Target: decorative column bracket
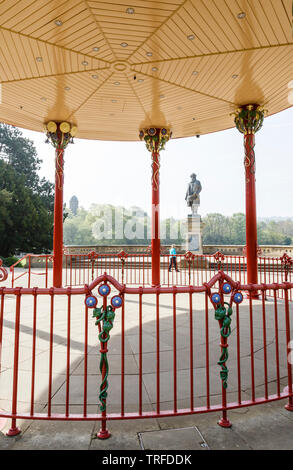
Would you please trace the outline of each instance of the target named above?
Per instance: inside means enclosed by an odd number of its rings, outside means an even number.
[[[157,191],[159,190],[159,178],[160,162],[160,158],[159,154],[161,150],[165,150],[165,145],[169,140],[172,136],[172,132],[165,128],[153,128],[144,129],[140,130],[139,136],[140,140],[145,140],[147,150],[152,153],[152,182],[154,190]]]
[[[140,140],[144,140],[146,144],[148,151],[153,152],[160,152],[161,150],[165,150],[165,144],[170,140],[172,136],[172,132],[168,129],[164,128],[156,128],[153,127],[149,128],[140,130],[139,135]]]
[[[63,184],[63,168],[64,164],[63,155],[65,149],[69,143],[73,143],[73,138],[76,134],[77,130],[77,127],[67,122],[63,122],[59,123],[53,121],[49,121],[45,126],[44,130],[47,138],[45,143],[50,143],[56,149],[55,166],[56,177],[58,181],[58,188],[62,190]]]
[[[249,169],[251,175],[255,175],[255,151],[254,153],[255,142],[254,135],[262,128],[266,111],[259,105],[252,104],[240,108],[234,113],[235,117],[235,124],[238,131],[245,135],[245,153],[244,166]]]

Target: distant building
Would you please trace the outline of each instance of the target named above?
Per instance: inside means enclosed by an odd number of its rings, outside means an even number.
[[[78,198],[74,195],[70,198],[69,205],[70,209],[75,216],[77,215],[77,212],[79,204]]]

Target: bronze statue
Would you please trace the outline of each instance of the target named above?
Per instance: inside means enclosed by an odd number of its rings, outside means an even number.
[[[188,186],[185,199],[187,201],[187,205],[189,208],[190,206],[192,211],[192,215],[196,215],[200,204],[200,197],[199,195],[202,189],[201,183],[196,178],[196,174],[193,173],[190,177],[191,177],[191,181]]]

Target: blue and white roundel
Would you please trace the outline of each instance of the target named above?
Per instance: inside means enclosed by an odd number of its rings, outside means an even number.
[[[227,283],[226,282],[223,286],[223,291],[226,295],[227,294],[231,293],[232,289],[231,285]]]
[[[233,299],[235,303],[239,304],[243,301],[243,297],[242,293],[238,292],[234,295]]]
[[[87,296],[85,300],[85,303],[88,308],[95,308],[97,304],[97,298],[94,296]]]
[[[98,291],[101,296],[105,296],[109,295],[110,291],[110,287],[106,284],[103,284],[99,286]]]
[[[213,302],[213,303],[218,304],[221,302],[221,298],[219,294],[218,293],[214,293],[216,294],[213,294],[211,298]]]
[[[114,296],[113,298],[112,296],[111,303],[114,308],[118,308],[122,306],[122,298],[119,296]]]

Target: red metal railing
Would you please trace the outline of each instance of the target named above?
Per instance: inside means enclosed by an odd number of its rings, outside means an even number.
[[[128,254],[123,251],[118,254],[101,254],[94,252],[88,254],[64,255],[65,268],[64,279],[64,285],[73,287],[91,283],[96,278],[106,272],[122,284],[131,285],[140,285],[144,287],[151,285],[151,257],[150,253],[134,254]],[[243,284],[247,283],[246,270],[246,256],[224,255],[218,252],[213,255],[197,255],[187,252],[176,256],[178,272],[173,268],[169,273],[170,255],[166,254],[161,254],[161,286],[187,286],[191,285],[198,286],[208,282],[221,269],[236,281]],[[34,255],[28,254],[11,267],[11,287],[15,286],[17,280],[21,280],[18,284],[23,285],[23,276],[27,278],[26,287],[32,287],[32,276],[41,276],[44,280],[43,287],[49,287],[49,261],[52,261],[52,255]],[[286,254],[278,258],[258,256],[258,263],[259,283],[270,284],[286,282],[293,282],[293,260]],[[17,267],[23,260],[27,260],[27,267],[17,275]],[[38,270],[32,267],[32,261],[40,260],[44,266]],[[283,292],[277,292],[277,297],[282,299]],[[266,295],[273,296],[274,292],[270,290]],[[289,300],[293,300],[291,293]]]
[[[226,413],[230,410],[288,398],[288,409],[293,411],[292,366],[289,360],[292,329],[289,297],[292,292],[293,284],[289,282],[253,285],[241,284],[220,270],[212,279],[200,286],[144,287],[126,287],[107,274],[98,277],[91,284],[78,288],[0,288],[0,344],[2,352],[2,371],[0,375],[0,397],[8,401],[7,409],[0,412],[0,417],[11,418],[12,423],[9,435],[16,435],[19,431],[16,424],[16,419],[69,420],[100,420],[102,424],[99,438],[108,437],[106,422],[110,420],[151,418],[184,415],[217,411],[223,413],[219,425],[231,426]],[[258,300],[251,297],[241,303],[241,296],[257,290],[261,296]],[[267,292],[273,292],[273,301],[266,301]],[[98,403],[103,408],[98,412],[91,409]],[[81,406],[82,411],[75,412],[76,405]],[[284,300],[276,298],[280,292]],[[96,371],[100,361],[100,374]]]
[[[128,285],[138,285],[147,286],[151,284],[151,255],[146,253],[144,254],[127,254],[124,251],[118,254],[101,254],[94,252],[87,254],[83,254],[65,255],[65,286],[79,286],[90,282],[105,271],[117,279],[120,283]],[[195,285],[201,285],[211,279],[220,267],[228,274],[240,282],[246,283],[246,258],[243,256],[237,256],[223,255],[219,253],[212,255],[196,255],[189,252],[176,255],[178,272],[172,267],[171,273],[169,270],[170,255],[166,254],[161,254],[161,285],[164,286],[176,285],[180,286]]]
[[[65,286],[79,286],[91,282],[97,277],[103,274],[105,271],[117,279],[120,283],[130,285],[150,285],[151,281],[151,254],[127,254],[124,252],[117,254],[100,254],[92,252],[88,254],[72,255],[65,254]]]
[[[278,258],[265,257],[259,256],[258,258],[259,282],[262,282],[266,284],[270,284],[284,282],[293,282],[293,259],[285,253],[282,257]],[[277,293],[277,298],[284,298],[284,293],[281,291]],[[270,290],[267,293],[268,296],[274,296],[274,291]],[[292,293],[289,294],[289,300],[292,301]]]
[[[95,252],[81,255],[66,255],[66,264],[65,285],[76,286],[88,283],[106,271],[122,284],[147,286],[151,284],[151,254],[128,254],[124,252],[117,254],[99,254]],[[178,273],[173,266],[169,272],[170,254],[161,254],[161,285],[165,286],[178,285],[176,286],[201,285],[210,280],[220,268],[237,281],[245,284],[247,280],[246,273],[246,256],[224,255],[218,252],[213,255],[197,255],[187,252],[176,256]],[[277,258],[258,256],[259,282],[270,284],[286,281],[293,281],[293,260],[285,254],[283,257]],[[272,290],[267,295],[273,295]]]
[[[16,281],[24,277],[28,278],[27,279],[27,287],[30,288],[31,284],[32,276],[44,276],[44,287],[48,288],[48,272],[49,262],[53,260],[52,255],[42,255],[28,254],[20,259],[10,267],[11,277],[11,286],[14,287]],[[44,266],[42,267],[43,271],[33,271],[32,264],[32,260],[40,260],[40,261],[44,260]],[[20,267],[24,260],[26,262],[28,267],[20,268]],[[20,270],[21,268],[21,273],[17,274],[16,270]]]

